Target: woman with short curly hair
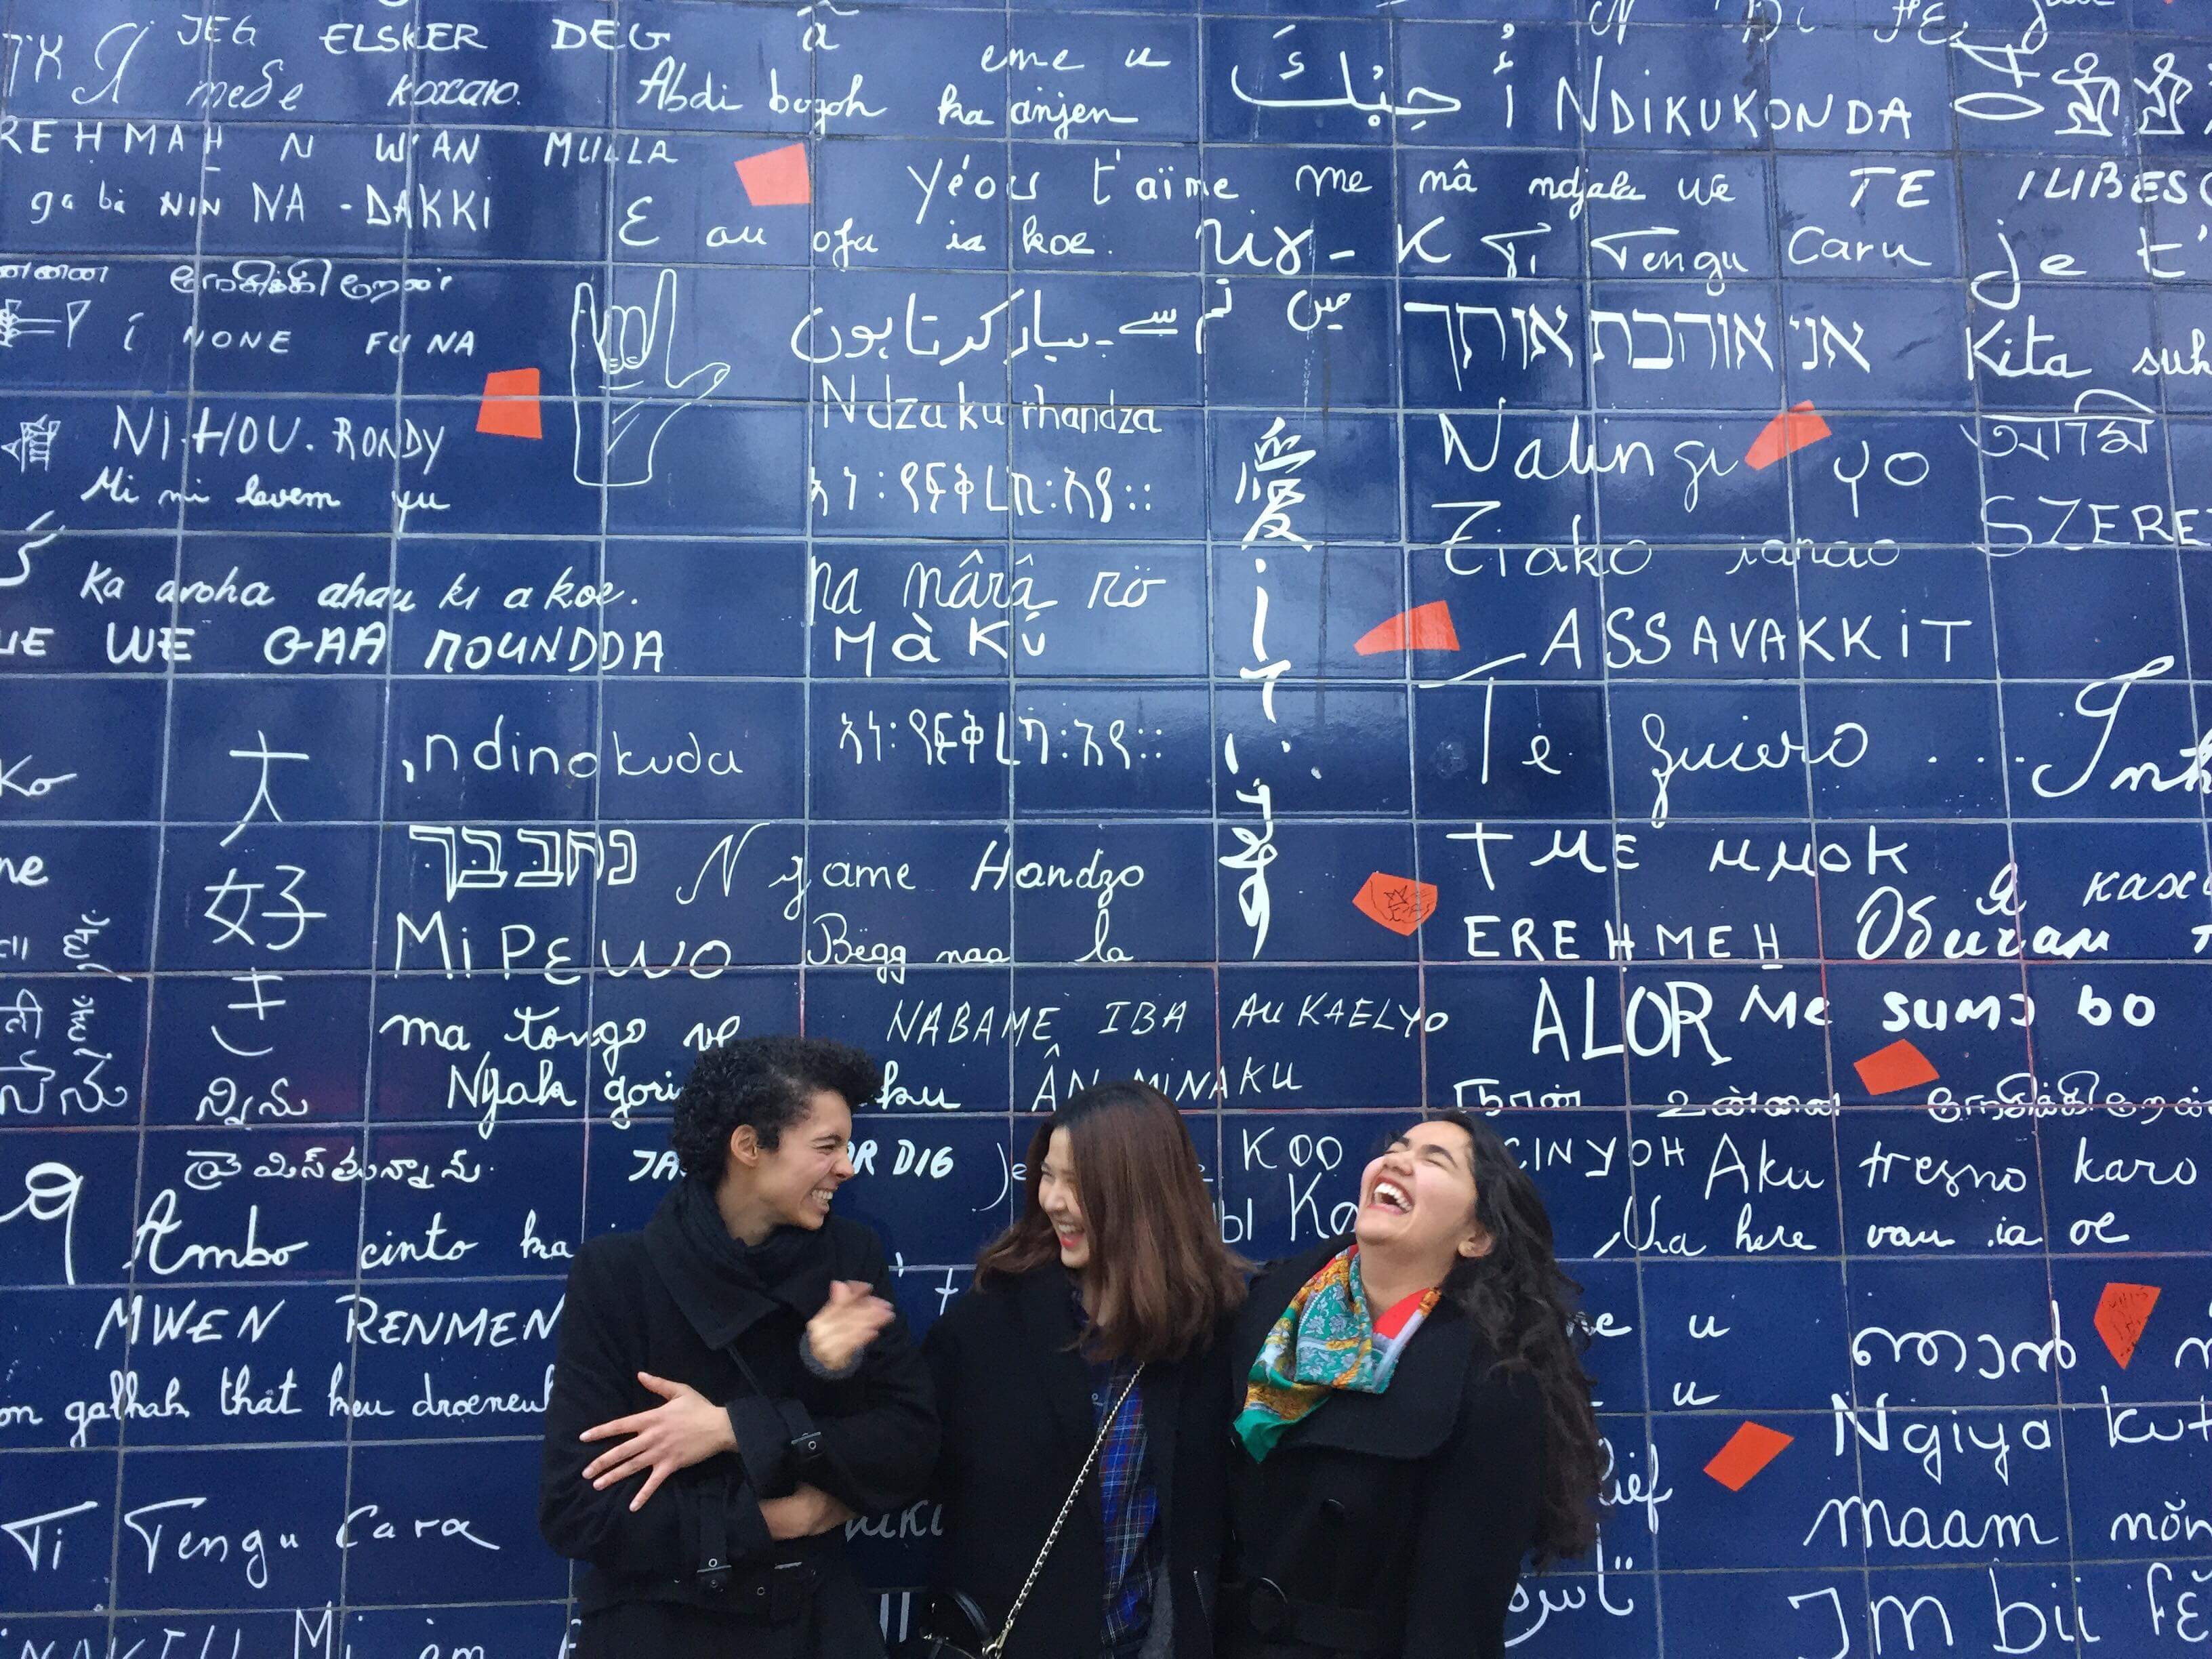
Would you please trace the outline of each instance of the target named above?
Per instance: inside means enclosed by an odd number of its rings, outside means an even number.
[[[851,1175],[852,1110],[880,1091],[880,1072],[865,1054],[822,1039],[770,1036],[728,1042],[700,1055],[677,1101],[671,1139],[684,1175],[641,1231],[593,1238],[579,1249],[569,1279],[546,1419],[539,1525],[551,1547],[580,1563],[578,1659],[863,1659],[884,1654],[876,1612],[842,1553],[844,1522],[903,1505],[919,1495],[937,1447],[927,1372],[891,1304],[884,1249],[869,1227],[830,1213],[835,1193]]]

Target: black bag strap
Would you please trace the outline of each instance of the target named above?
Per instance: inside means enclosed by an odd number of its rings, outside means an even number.
[[[1106,1412],[1085,1460],[1063,1503],[996,1637],[983,1648],[981,1659],[1000,1659],[1019,1617],[1124,1407],[1134,1392],[1146,1366],[1138,1364],[1110,1407]]]

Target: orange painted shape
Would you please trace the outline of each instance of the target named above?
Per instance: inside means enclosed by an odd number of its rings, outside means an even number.
[[[1935,1067],[1912,1042],[1900,1039],[1854,1062],[1854,1067],[1868,1093],[1878,1096],[1936,1081],[1939,1074]]]
[[[1436,885],[1376,871],[1370,875],[1353,899],[1354,905],[1375,922],[1402,936],[1409,936],[1436,910],[1439,893]]]
[[[803,205],[811,201],[811,186],[805,147],[800,143],[793,143],[736,161],[734,165],[750,204],[756,207]]]
[[[2094,1328],[2120,1368],[2126,1369],[2161,1290],[2158,1286],[2111,1281],[2103,1288],[2094,1320]]]
[[[1458,651],[1460,646],[1447,602],[1438,599],[1401,613],[1376,624],[1355,642],[1356,653],[1368,655],[1408,650]]]
[[[1704,1467],[1704,1473],[1732,1492],[1739,1492],[1756,1476],[1795,1438],[1790,1435],[1746,1420]]]
[[[487,373],[476,428],[478,432],[533,440],[543,440],[540,395],[541,382],[540,369],[533,368]]]
[[[1770,421],[1747,453],[1744,461],[1753,470],[1761,470],[1794,452],[1832,435],[1830,429],[1812,403],[1805,400]]]

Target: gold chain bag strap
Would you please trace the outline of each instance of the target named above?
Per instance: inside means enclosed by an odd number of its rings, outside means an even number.
[[[1000,1659],[1016,1623],[1086,1482],[1121,1411],[1135,1389],[1145,1368],[1139,1364],[1104,1418],[1093,1444],[996,1637],[989,1641],[975,1654],[941,1635],[930,1634],[915,1645],[921,1659]],[[972,1602],[965,1609],[972,1613]],[[965,1596],[956,1600],[966,1603]]]

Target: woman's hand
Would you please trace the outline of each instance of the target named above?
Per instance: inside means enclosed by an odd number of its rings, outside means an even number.
[[[761,1501],[759,1508],[772,1539],[781,1541],[813,1535],[842,1527],[854,1517],[854,1512],[840,1501],[817,1487],[801,1483],[789,1497]]]
[[[890,1322],[895,1314],[889,1302],[873,1294],[872,1286],[865,1280],[833,1281],[829,1300],[807,1324],[805,1336],[816,1362],[832,1373],[844,1371]]]
[[[666,1402],[648,1411],[596,1425],[579,1436],[586,1443],[629,1435],[629,1440],[602,1453],[581,1471],[596,1490],[603,1490],[635,1474],[649,1470],[648,1478],[628,1506],[632,1512],[640,1510],[661,1483],[675,1473],[737,1446],[726,1411],[688,1386],[640,1371],[639,1381]]]

